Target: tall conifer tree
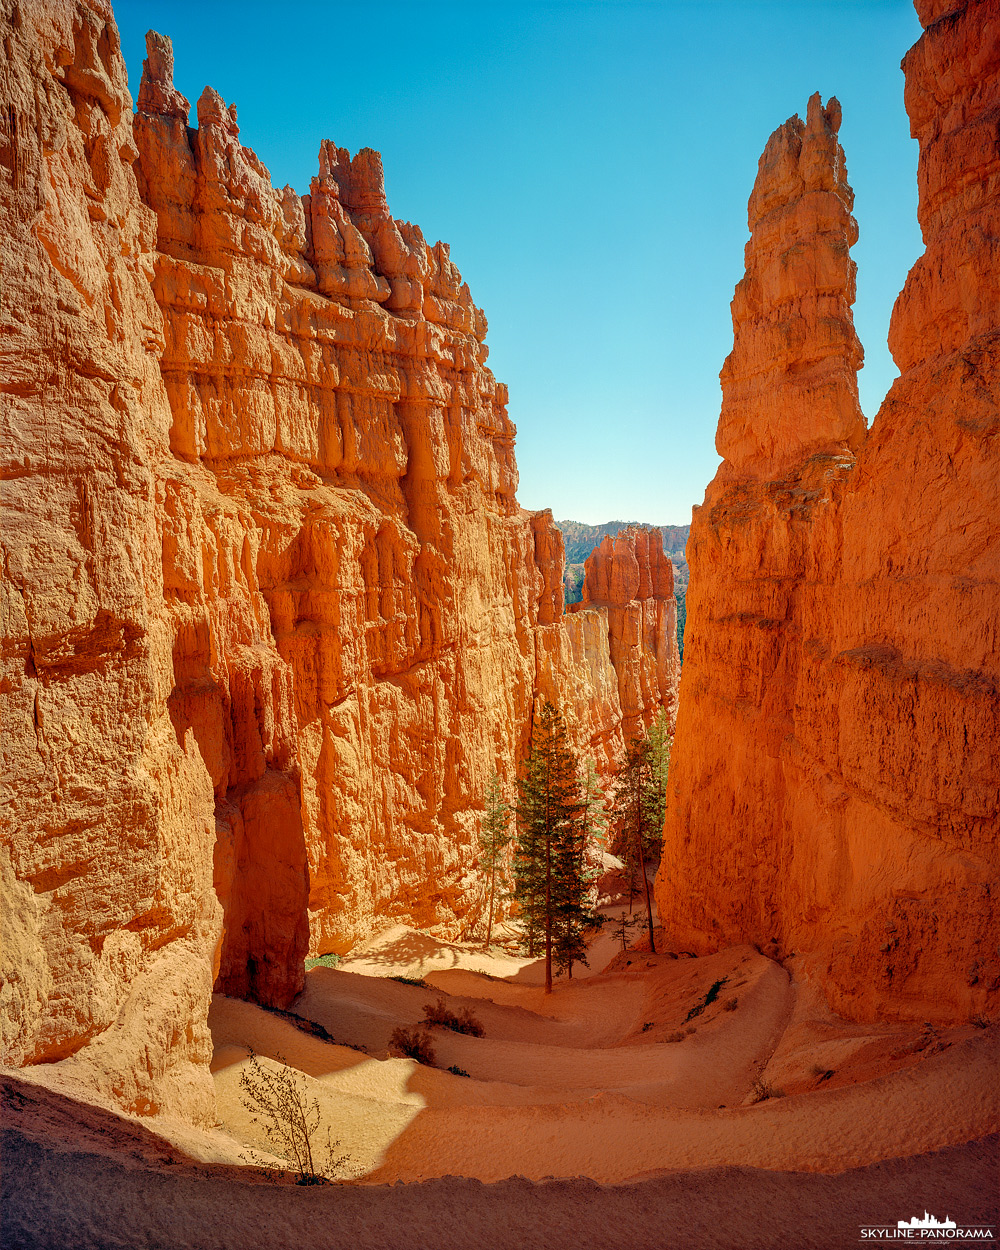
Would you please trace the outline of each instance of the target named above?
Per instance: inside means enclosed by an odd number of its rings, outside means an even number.
[[[489,948],[495,911],[495,899],[499,877],[502,890],[503,884],[503,872],[507,850],[511,839],[510,826],[510,806],[503,800],[500,776],[494,768],[487,787],[484,814],[479,837],[480,864],[489,881],[487,928],[484,949]]]
[[[546,994],[551,992],[553,959],[568,966],[572,959],[579,959],[586,908],[586,875],[583,857],[585,834],[582,813],[578,761],[569,747],[565,725],[558,710],[546,701],[534,726],[530,752],[518,781],[517,827],[518,835],[513,858],[514,889],[531,955],[540,941],[544,941]]]
[[[662,831],[665,809],[670,740],[665,713],[661,713],[649,733],[636,733],[628,745],[625,758],[615,777],[616,850],[624,862],[630,883],[630,902],[637,878],[646,904],[650,949],[655,953],[651,895],[646,865],[647,859],[657,854],[662,844]]]

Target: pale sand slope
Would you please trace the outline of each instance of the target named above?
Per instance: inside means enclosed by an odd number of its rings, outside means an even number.
[[[828,1250],[858,1244],[860,1224],[889,1224],[927,1210],[968,1223],[1000,1223],[996,1208],[998,1155],[996,1071],[999,1026],[950,1030],[853,1025],[830,1014],[795,958],[783,968],[745,947],[697,960],[595,949],[590,975],[543,995],[537,966],[396,929],[334,970],[313,968],[294,1010],[362,1051],[310,1036],[290,1020],[242,1002],[217,997],[211,1011],[221,1126],[208,1134],[162,1118],[139,1121],[99,1106],[55,1064],[7,1075],[4,1125],[2,1246],[37,1250],[148,1247],[157,1250],[341,1250],[564,1250]],[[265,1142],[241,1103],[238,1079],[250,1045],[270,1067],[280,1058],[296,1070],[349,1154],[361,1184],[302,1189],[234,1163]],[[415,1023],[439,993],[473,1009],[486,1029],[481,1040],[434,1029],[437,1069],[383,1056],[391,1028]],[[785,1097],[743,1106],[758,1076],[787,1091]],[[724,979],[715,1002],[687,1019],[712,986]],[[397,973],[425,977],[432,989],[388,980]],[[451,1062],[474,1073],[471,1080],[440,1070]],[[378,1182],[436,1178],[402,1186]]]
[[[368,1054],[306,1036],[290,1023],[245,1003],[217,998],[211,1016],[220,1120],[238,1139],[261,1144],[240,1101],[239,1077],[249,1045],[268,1062],[279,1058],[300,1071],[363,1181],[370,1183],[458,1175],[494,1182],[517,1174],[536,1179],[582,1175],[611,1184],[670,1169],[733,1165],[780,1169],[836,1171],[982,1137],[1000,1124],[997,1029],[960,1028],[941,1036],[910,1027],[852,1025],[831,1015],[792,963],[792,974],[747,947],[695,960],[630,953],[612,960],[609,970],[544,994],[522,962],[491,956],[488,969],[511,967],[517,981],[496,981],[462,968],[487,969],[486,957],[476,951],[395,930],[341,966],[367,973],[314,968],[293,1011]],[[452,1006],[472,1006],[486,1033],[479,1039],[434,1029],[435,1070],[404,1059],[383,1059],[393,1027],[414,1024],[443,990]],[[743,1106],[757,1076],[786,1091],[786,1096]],[[427,977],[431,990],[386,979],[398,970]],[[717,1000],[687,1022],[688,1014],[723,977]],[[454,1064],[471,1073],[471,1080],[440,1070]]]
[[[11,1098],[5,1108],[2,1141],[2,1244],[6,1250],[423,1250],[759,1250],[841,1250],[858,1244],[859,1225],[895,1223],[925,1210],[956,1215],[969,1224],[1000,1223],[996,1200],[997,1137],[908,1159],[895,1159],[838,1175],[773,1172],[738,1168],[698,1170],[608,1188],[583,1178],[538,1184],[518,1178],[490,1185],[454,1176],[412,1185],[309,1188],[267,1184],[249,1169],[196,1163],[141,1124],[11,1076],[3,1082]]]

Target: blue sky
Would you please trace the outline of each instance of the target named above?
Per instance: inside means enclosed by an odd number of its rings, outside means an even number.
[[[631,0],[489,0],[273,4],[252,1],[118,0],[115,6],[134,95],[138,89],[147,28],[173,38],[177,85],[193,102],[208,83],[238,108],[242,139],[270,168],[274,184],[308,190],[321,140],[381,150],[392,213],[420,224],[429,240],[444,239],[489,322],[490,366],[510,388],[523,506],[590,523],[615,519],[684,524],[715,471],[714,435],[721,397],[717,375],[732,342],[729,300],[743,269],[747,200],[767,136],[817,90],[843,103],[842,137],[859,220],[857,328],[867,356],[860,378],[862,405],[870,422],[896,372],[884,344],[892,304],[922,246],[916,221],[916,145],[909,137],[899,60],[921,30],[909,0]]]

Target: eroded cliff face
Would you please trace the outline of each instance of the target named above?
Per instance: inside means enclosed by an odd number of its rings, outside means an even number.
[[[726,460],[695,514],[687,555],[691,566],[685,658],[664,856],[656,888],[661,918],[680,940],[701,949],[747,939],[776,954],[807,953],[835,1008],[862,1019],[890,1016],[949,1021],[997,1008],[998,709],[996,500],[1000,495],[998,433],[1000,148],[995,121],[1000,97],[1000,21],[988,2],[920,8],[927,30],[905,59],[907,108],[920,146],[920,216],[926,247],[894,309],[889,343],[901,372],[863,443],[853,377],[860,358],[850,319],[854,272],[846,250],[856,235],[836,132],[840,109],[811,100],[806,124],[792,118],[769,141],[751,200],[747,271],[733,302],[735,347],[722,373],[724,400],[717,445]]]
[[[549,514],[521,511],[505,391],[486,366],[486,323],[447,252],[387,210],[379,154],[324,145],[308,196],[272,189],[266,168],[240,141],[235,109],[206,87],[189,128],[189,104],[173,85],[170,41],[152,33],[134,118],[113,17],[106,3],[27,0],[8,11],[4,65],[3,230],[11,242],[4,283],[4,725],[11,785],[7,833],[4,1056],[17,1064],[64,1058],[129,1109],[211,1117],[206,1010],[211,987],[282,1006],[300,990],[305,951],[343,950],[377,928],[400,921],[457,935],[476,918],[475,842],[489,773],[497,767],[510,789],[538,701],[551,696],[565,708],[576,744],[608,772],[623,751],[620,693],[630,680],[614,667],[606,618],[563,618],[562,539]],[[649,708],[648,689],[626,699],[632,716]]]
[[[606,536],[586,560],[581,603],[569,606],[574,617],[593,612],[606,617],[610,659],[616,678],[623,733],[626,741],[652,723],[661,708],[665,710],[672,727],[676,718],[676,695],[681,671],[677,642],[677,609],[674,594],[673,566],[663,551],[662,532],[657,529],[629,528],[613,536]]]
[[[170,715],[175,632],[162,593],[159,477],[171,416],[159,367],[163,323],[150,286],[156,217],[140,201],[132,166],[137,157],[125,70],[108,8],[46,1],[5,7],[0,85],[3,106],[0,188],[4,257],[2,301],[3,631],[4,862],[2,1027],[5,1059],[15,1063],[65,1061],[66,1068],[140,1114],[168,1106],[199,1119],[214,1114],[206,1018],[220,908],[212,888],[213,790],[193,732],[176,730]]]

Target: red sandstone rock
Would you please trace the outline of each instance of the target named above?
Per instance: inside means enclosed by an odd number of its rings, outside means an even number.
[[[476,904],[475,843],[488,776],[496,766],[511,789],[537,698],[553,692],[567,707],[576,744],[609,770],[622,752],[621,714],[605,696],[629,685],[613,668],[607,631],[562,618],[562,539],[548,515],[521,512],[505,390],[486,367],[485,322],[445,247],[388,214],[378,153],[323,146],[309,196],[272,188],[267,170],[241,141],[235,108],[206,87],[189,130],[187,101],[173,88],[171,43],[151,32],[134,122],[114,23],[106,3],[23,0],[9,31],[9,57],[0,71],[5,132],[2,222],[12,264],[4,289],[4,724],[16,789],[8,812],[4,958],[12,963],[2,1001],[4,1057],[16,1063],[61,1059],[128,1108],[212,1117],[205,1018],[213,973],[219,989],[281,1006],[301,988],[304,951],[340,949],[396,920],[458,934]]]
[[[605,538],[586,560],[581,602],[570,607],[574,613],[596,608],[607,609],[610,660],[616,674],[625,741],[653,721],[661,708],[666,710],[672,726],[676,716],[676,693],[680,672],[672,565],[664,553],[660,530],[631,528]]]
[[[856,395],[856,373],[863,360],[849,311],[855,296],[855,269],[848,250],[857,239],[857,225],[852,216],[853,193],[847,182],[844,153],[837,139],[841,108],[834,98],[824,109],[818,94],[811,98],[805,124],[795,115],[772,135],[762,156],[747,212],[752,236],[746,248],[746,274],[737,287],[732,304],[734,347],[721,372],[724,396],[716,443],[731,475],[775,478],[810,454],[833,455],[856,450],[864,438],[865,424]]]
[[[131,107],[117,33],[107,6],[41,1],[6,9],[0,91],[3,143],[0,158],[0,228],[3,238],[1,454],[3,459],[2,716],[6,772],[3,839],[4,984],[0,1003],[4,1058],[13,1063],[64,1061],[63,1067],[140,1113],[169,1107],[194,1118],[214,1119],[206,1016],[220,909],[210,883],[214,825],[212,786],[192,731],[175,732],[170,716],[173,629],[163,598],[158,469],[171,419],[159,367],[164,324],[148,283],[156,220],[137,194]]]
[[[761,327],[734,301],[736,343],[723,377],[725,395],[719,445],[728,457],[695,515],[687,554],[691,566],[685,657],[664,858],[656,886],[661,920],[678,941],[701,949],[747,939],[775,952],[807,952],[837,1010],[862,1018],[905,1017],[956,1022],[997,1007],[1000,976],[997,947],[998,697],[996,500],[1000,495],[998,455],[1000,350],[996,111],[1000,102],[1000,19],[989,3],[951,4],[906,56],[907,105],[920,146],[920,217],[927,245],[894,309],[889,341],[902,374],[889,393],[862,448],[857,446],[853,332],[842,320],[853,288],[845,250],[853,235],[838,177],[840,152],[827,138],[819,147],[828,172],[815,172],[831,209],[815,212],[815,193],[799,191],[817,222],[840,221],[839,243],[825,223],[812,242],[796,235],[801,266],[823,277],[823,297],[842,319],[821,329],[807,314],[798,324],[804,376],[837,344],[820,403],[804,412],[795,355],[750,391],[732,362],[753,359]],[[771,139],[751,205],[786,193],[800,126],[785,126]],[[748,276],[775,245],[756,228],[748,249]],[[833,127],[812,103],[807,130]],[[766,327],[776,315],[765,301],[755,315]],[[784,215],[798,224],[805,210],[789,201]],[[828,289],[831,255],[842,286]],[[925,21],[938,16],[941,6],[922,5]]]

